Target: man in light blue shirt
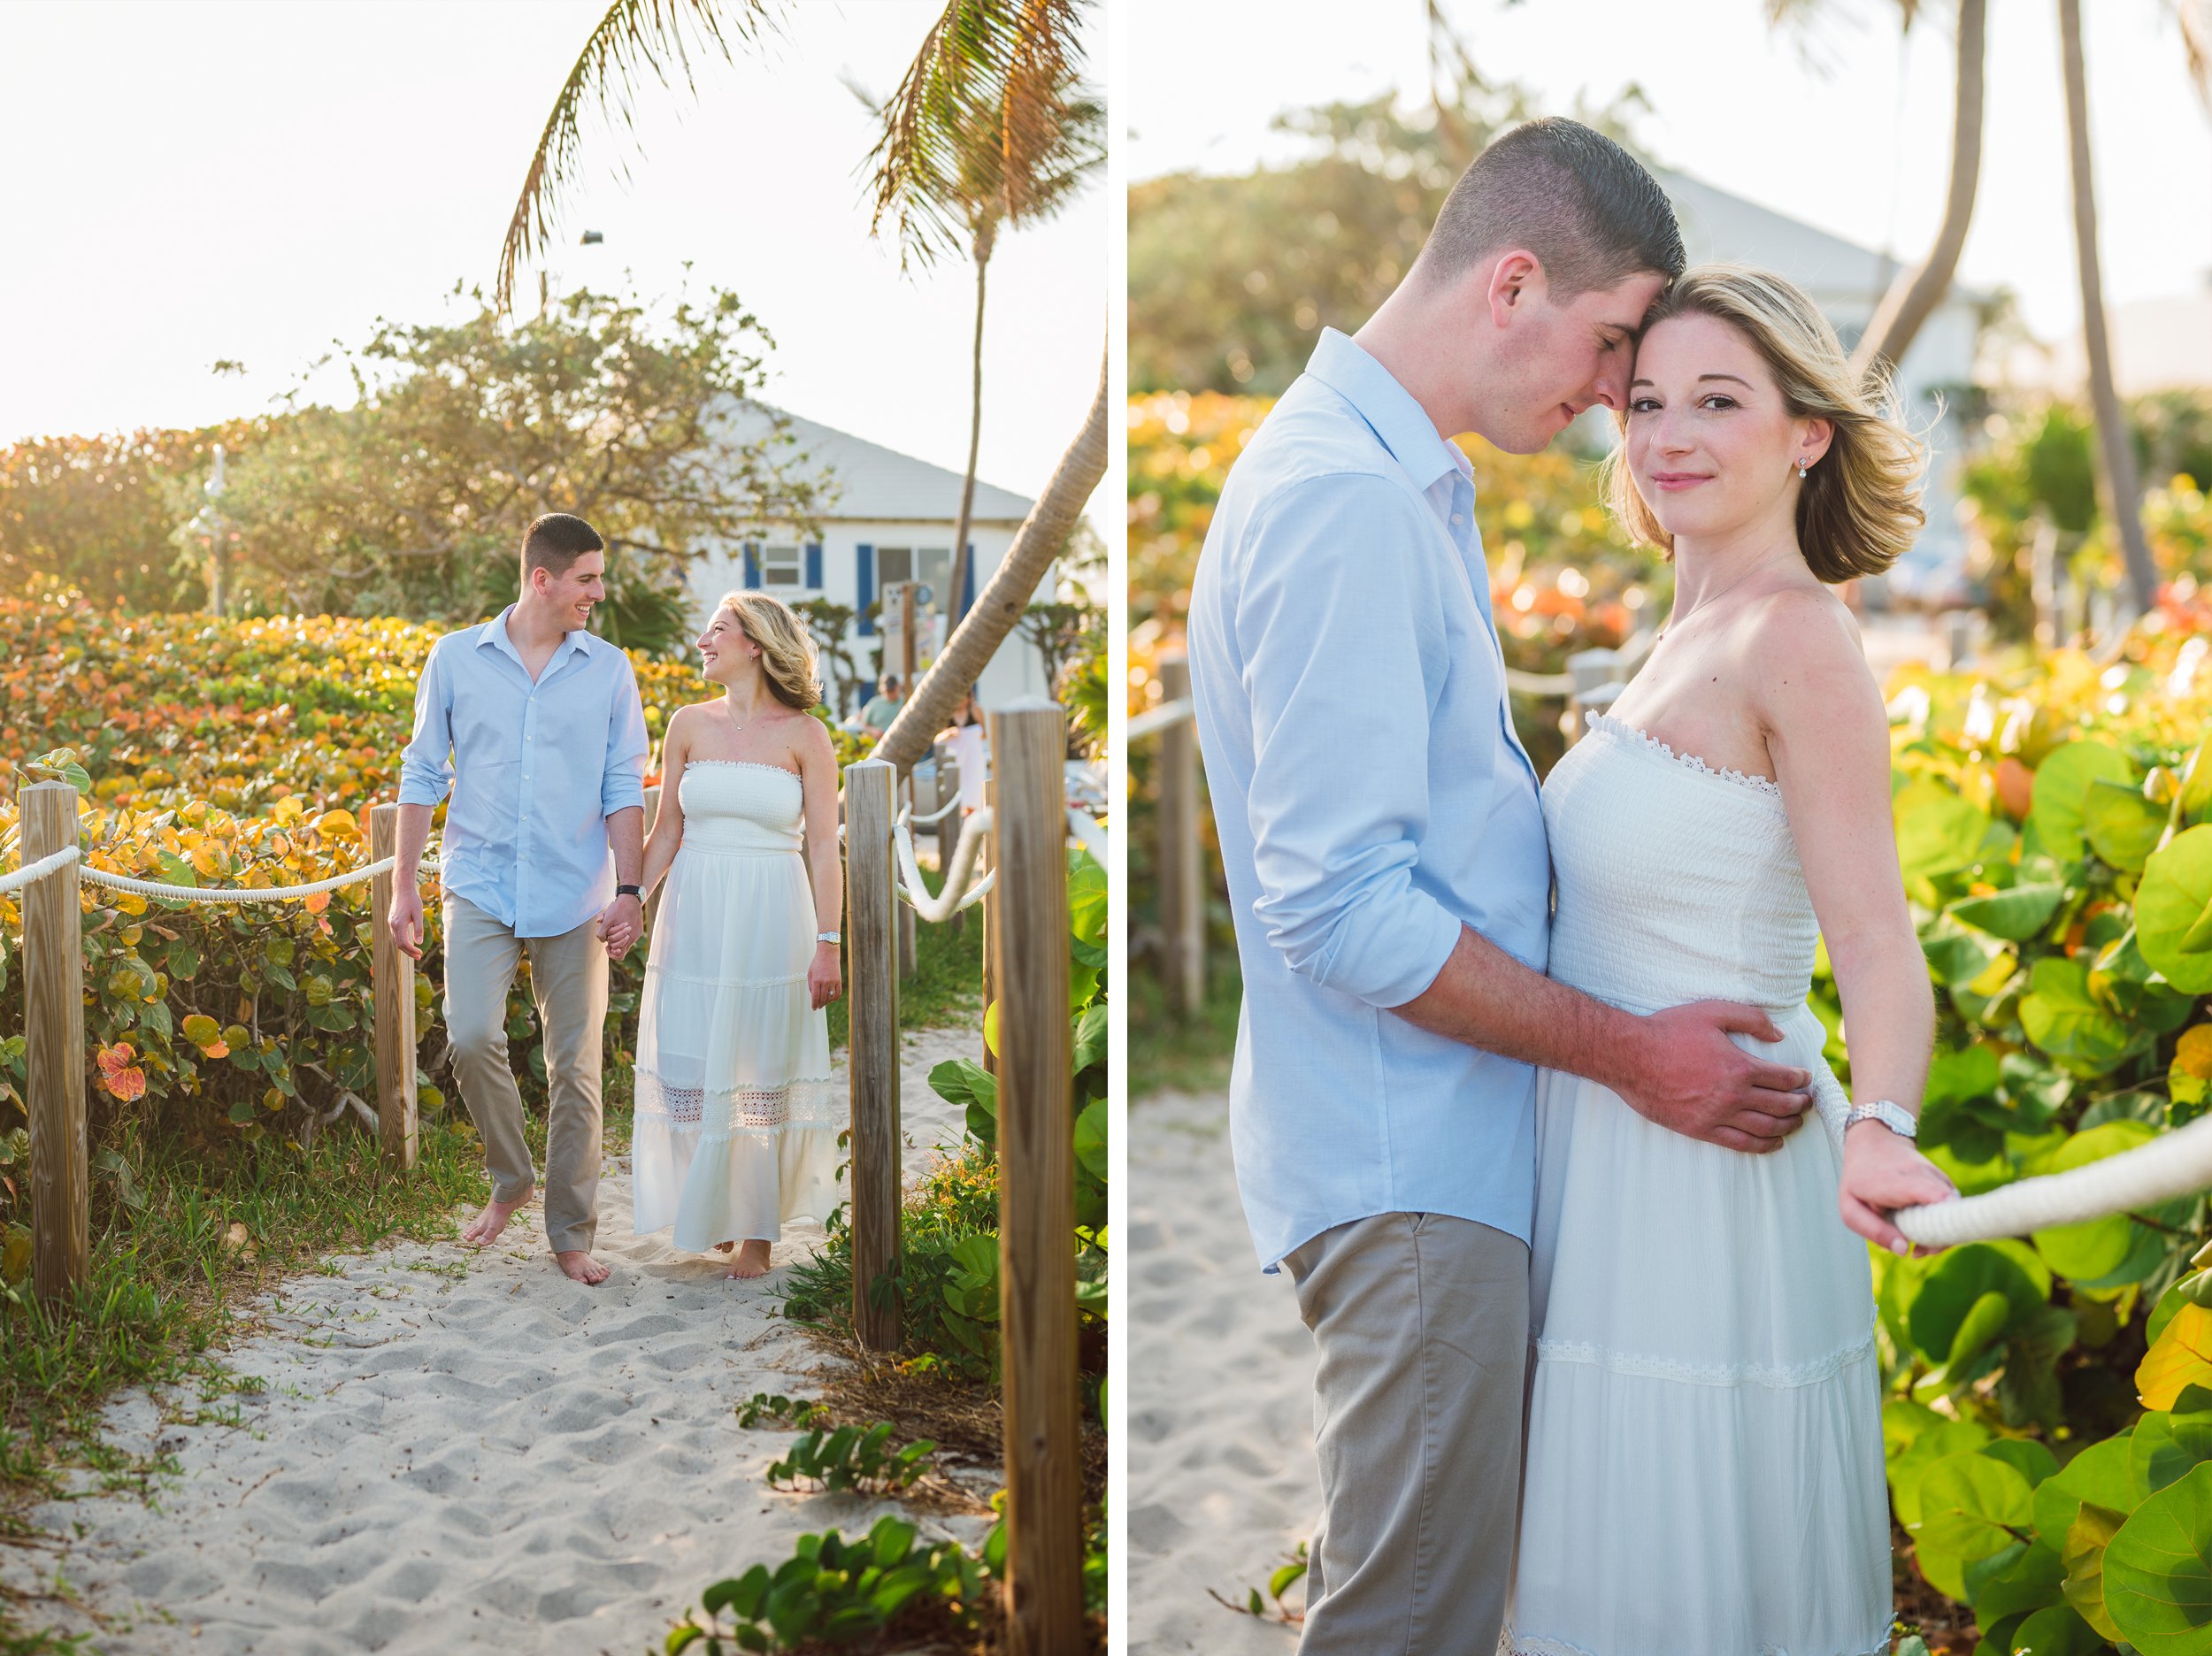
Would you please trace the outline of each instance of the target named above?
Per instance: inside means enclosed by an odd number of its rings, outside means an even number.
[[[526,950],[543,1038],[549,1092],[544,1211],[548,1243],[568,1276],[595,1285],[608,1273],[592,1256],[602,1146],[601,1034],[607,1006],[609,959],[626,952],[641,933],[642,777],[649,748],[634,673],[625,653],[586,630],[591,608],[604,598],[603,541],[581,518],[549,513],[525,534],[520,598],[494,619],[439,639],[419,680],[414,729],[403,762],[395,893],[388,921],[398,947],[419,960],[423,922],[417,873],[435,805],[451,788],[441,855],[448,1019],[458,1086],[484,1143],[493,1198],[462,1237],[480,1246],[496,1238],[537,1183],[506,1043],[506,995]]]
[[[1454,188],[1413,271],[1354,340],[1330,329],[1229,474],[1194,579],[1187,637],[1197,722],[1237,930],[1245,993],[1231,1088],[1233,1146],[1242,1200],[1263,1266],[1286,1265],[1318,1348],[1317,1435],[1325,1511],[1310,1552],[1304,1655],[1494,1652],[1504,1610],[1517,1492],[1534,1165],[1533,1064],[1592,1076],[1665,1126],[1740,1147],[1779,1141],[1809,1104],[1805,1072],[1749,1059],[1725,1031],[1779,1035],[1759,1012],[1704,1005],[1637,1018],[1545,978],[1550,877],[1536,777],[1513,732],[1466,457],[1444,434],[1472,430],[1507,452],[1535,453],[1588,405],[1621,406],[1640,318],[1684,261],[1673,213],[1654,180],[1618,147],[1577,122],[1531,122],[1494,142]]]

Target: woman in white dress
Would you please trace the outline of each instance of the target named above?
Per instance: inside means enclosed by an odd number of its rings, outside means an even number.
[[[1538,1086],[1539,1185],[1532,1264],[1534,1356],[1514,1605],[1505,1644],[1516,1656],[1870,1656],[1890,1650],[1891,1565],[1870,1265],[1862,1238],[1903,1252],[1887,1212],[1956,1193],[1911,1141],[1932,1039],[1931,983],[1905,901],[1891,823],[1887,716],[1835,582],[1887,568],[1918,529],[1919,447],[1851,372],[1835,334],[1807,296],[1779,278],[1738,266],[1687,272],[1647,317],[1621,424],[1611,502],[1630,529],[1674,559],[1674,611],[1646,666],[1550,774],[1542,795],[1556,879],[1550,975],[1637,1013],[1714,997],[1766,1008],[1785,1039],[1762,1056],[1812,1071],[1818,1117],[1763,1154],[1731,1150],[1663,1130],[1594,1082],[1546,1071]],[[1845,1008],[1855,1105],[1823,1062],[1824,1028],[1805,1002],[1818,937],[1824,939]]]
[[[724,687],[719,698],[676,710],[664,739],[659,813],[645,849],[641,885],[649,894],[664,874],[668,879],[651,937],[641,1007],[633,1142],[635,1231],[642,1236],[671,1226],[680,1249],[736,1251],[728,1276],[762,1276],[783,1223],[800,1216],[826,1219],[835,1205],[841,1098],[831,1083],[826,1006],[840,993],[841,867],[837,835],[839,772],[829,732],[810,710],[819,700],[814,648],[803,625],[779,599],[752,590],[726,595],[698,640],[704,677]]]

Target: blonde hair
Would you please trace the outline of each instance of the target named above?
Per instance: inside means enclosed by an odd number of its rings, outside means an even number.
[[[730,610],[747,636],[760,648],[762,666],[772,694],[784,704],[800,711],[810,711],[822,700],[815,645],[803,623],[784,602],[763,592],[749,590],[725,594],[718,607]]]
[[[1687,315],[1709,316],[1737,329],[1765,361],[1793,418],[1825,418],[1833,427],[1830,446],[1801,482],[1795,527],[1805,562],[1818,579],[1832,584],[1885,571],[1909,548],[1925,519],[1918,497],[1926,448],[1900,420],[1893,385],[1878,365],[1855,376],[1833,327],[1805,292],[1775,272],[1736,264],[1708,264],[1687,270],[1655,303],[1642,321],[1640,338],[1660,322]],[[1627,410],[1614,416],[1623,441],[1604,461],[1602,488],[1610,510],[1633,540],[1671,557],[1672,541],[1637,489],[1624,456]]]

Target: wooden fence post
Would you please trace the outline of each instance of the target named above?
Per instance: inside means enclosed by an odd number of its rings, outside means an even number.
[[[897,770],[887,761],[864,760],[844,768],[847,886],[845,934],[849,976],[849,1076],[851,1120],[850,1188],[852,1210],[854,1320],[858,1338],[870,1349],[888,1351],[899,1345],[901,1315],[895,1297],[873,1292],[879,1281],[895,1278],[900,1254],[902,1212],[898,973],[892,838]]]
[[[73,866],[37,880],[20,893],[25,944],[27,1101],[35,1291],[44,1300],[65,1300],[87,1279],[88,1269],[88,1159],[83,1013],[84,970],[78,869]],[[21,860],[27,865],[79,843],[78,794],[67,782],[41,782],[25,786],[19,794]]]
[[[372,890],[375,1073],[380,1143],[386,1165],[403,1173],[415,1167],[419,1145],[416,1009],[412,959],[398,950],[386,923],[395,892],[395,872],[388,870],[373,877]],[[376,803],[371,812],[371,860],[379,862],[396,855],[400,805]]]
[[[999,1122],[1002,1383],[1006,1464],[1010,1649],[1013,1656],[1064,1656],[1082,1648],[1082,1547],[1075,1285],[1069,914],[1066,884],[1065,720],[1060,707],[1041,698],[1026,698],[991,716],[989,733],[999,793],[994,829],[999,878],[990,919],[1000,996]]]
[[[1159,809],[1159,891],[1164,985],[1171,1000],[1186,1016],[1195,1016],[1204,1002],[1205,897],[1199,829],[1199,763],[1194,722],[1186,717],[1161,732],[1161,789]],[[1165,701],[1171,702],[1190,697],[1190,678],[1187,655],[1178,652],[1163,655],[1157,664]]]

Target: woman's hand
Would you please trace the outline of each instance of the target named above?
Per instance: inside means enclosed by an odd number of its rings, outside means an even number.
[[[1910,1142],[1878,1122],[1862,1120],[1847,1130],[1839,1193],[1840,1215],[1849,1229],[1893,1254],[1924,1255],[1939,1250],[1914,1248],[1887,1217],[1898,1208],[1955,1200],[1959,1193],[1948,1177]]]
[[[841,994],[841,975],[838,945],[824,941],[818,943],[817,951],[806,974],[812,1009],[822,1009]]]

